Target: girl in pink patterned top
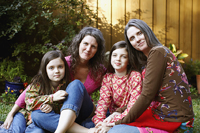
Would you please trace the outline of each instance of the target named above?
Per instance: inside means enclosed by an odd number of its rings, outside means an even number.
[[[129,111],[132,105],[134,104],[141,92],[141,75],[140,73],[133,70],[130,65],[129,60],[127,48],[127,45],[125,41],[121,41],[114,44],[110,52],[108,68],[108,72],[104,77],[102,82],[102,86],[100,90],[100,98],[98,102],[97,108],[95,112],[96,114],[92,119],[95,124],[97,124],[95,129],[95,133],[100,131],[104,132],[109,130],[109,128],[104,125],[108,122],[114,122],[123,118]],[[123,113],[116,115],[110,115],[107,119],[106,117],[106,113],[109,108],[110,113],[112,113],[118,108],[122,108],[123,106],[127,106],[127,108]]]

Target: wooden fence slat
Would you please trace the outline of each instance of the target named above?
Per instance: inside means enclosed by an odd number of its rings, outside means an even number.
[[[126,0],[126,6],[125,4],[126,8],[126,15],[125,26],[127,24],[130,19],[139,19],[140,12],[142,11],[140,11],[139,2],[141,0]]]
[[[152,17],[153,13],[153,0],[141,0],[140,8],[141,10],[140,19],[146,22],[151,29],[152,29],[152,21],[153,15]]]
[[[180,32],[179,30],[180,34],[180,49],[184,51],[183,52],[188,54],[189,55],[186,59],[185,57],[185,61],[189,61],[191,57],[192,52],[191,54],[192,43],[191,45],[192,39],[191,41],[192,37],[192,9],[191,11],[192,7],[192,1],[185,0],[181,0],[180,3]]]
[[[111,16],[111,0],[105,0],[107,1],[102,0],[98,0],[98,16],[100,19],[98,21],[98,29],[100,29],[103,34],[104,38],[106,42],[106,51],[110,50],[110,49],[112,45],[111,44],[112,40],[111,21],[112,23]]]
[[[123,32],[124,34],[125,18],[125,0],[112,0],[112,45],[117,42],[123,40],[124,40],[124,36]]]
[[[154,12],[153,16],[154,14],[153,21],[153,28],[154,26],[153,30],[155,34],[159,40],[164,46],[166,42],[165,43],[166,31],[165,27],[166,25],[166,0],[154,0]]]
[[[166,33],[167,37],[166,42],[166,46],[169,46],[169,43],[175,44],[178,48],[179,46],[179,0],[167,0],[167,21],[166,25],[167,29],[166,28],[167,32]]]
[[[198,0],[193,0],[193,22],[192,26],[193,24],[192,28],[193,26],[192,31],[193,31],[192,34],[192,57],[195,61],[196,59],[200,60],[200,45],[199,47],[200,43],[199,45],[200,41],[200,7],[199,9],[200,1]]]

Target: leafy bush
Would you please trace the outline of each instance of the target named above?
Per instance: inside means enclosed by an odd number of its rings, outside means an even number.
[[[0,81],[2,81],[6,80],[10,82],[21,82],[26,82],[27,78],[27,75],[24,74],[24,67],[23,62],[19,60],[15,61],[7,60],[9,59],[5,59],[1,62],[0,63]],[[20,77],[20,81],[17,80],[17,81],[16,80],[16,77]]]
[[[97,20],[97,15],[93,13],[85,3],[84,0],[7,0],[2,0],[0,3],[0,19],[5,21],[1,21],[0,30],[0,38],[3,43],[0,45],[9,45],[10,48],[12,48],[12,60],[20,60],[24,62],[26,72],[31,70],[35,70],[35,66],[39,66],[39,61],[44,53],[57,47],[65,54],[67,47],[74,36],[81,28],[87,25],[91,25],[96,18]],[[48,46],[51,45],[51,47]]]

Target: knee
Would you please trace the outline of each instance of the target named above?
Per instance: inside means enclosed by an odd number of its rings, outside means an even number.
[[[76,79],[77,80],[72,81],[68,86],[66,89],[67,92],[73,91],[77,91],[78,90],[82,92],[84,92],[86,90],[82,82],[81,81]]]
[[[34,110],[36,111],[32,111],[31,115],[31,119],[35,122],[37,122],[41,120],[44,116],[44,113],[41,112],[41,110]]]

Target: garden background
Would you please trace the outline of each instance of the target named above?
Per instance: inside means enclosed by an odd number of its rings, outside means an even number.
[[[200,47],[198,46],[200,41],[200,7],[199,9],[200,1],[198,0],[30,0],[1,0],[0,3],[0,62],[1,66],[0,77],[0,93],[4,93],[5,83],[4,81],[8,79],[12,80],[16,77],[21,77],[21,82],[25,82],[29,83],[31,78],[36,74],[39,66],[40,59],[44,53],[56,47],[60,49],[65,53],[68,46],[74,35],[83,27],[89,25],[93,26],[101,30],[106,41],[106,50],[109,51],[113,44],[116,42],[124,39],[124,27],[130,18],[136,18],[144,20],[152,29],[162,44],[168,47],[170,43],[175,45],[177,49],[181,50],[189,56],[184,59],[185,63],[183,65],[189,64],[186,70],[190,81],[192,85],[192,93],[197,94],[196,87],[196,81],[195,72],[191,71],[195,68],[192,66],[191,60],[200,60]],[[194,101],[195,114],[196,132],[200,132],[199,121],[200,100],[197,95],[196,95],[193,101]],[[6,112],[0,112],[0,115],[5,118],[7,110],[9,110],[8,105],[0,105],[0,110]],[[5,75],[9,75],[11,77],[6,77]]]

